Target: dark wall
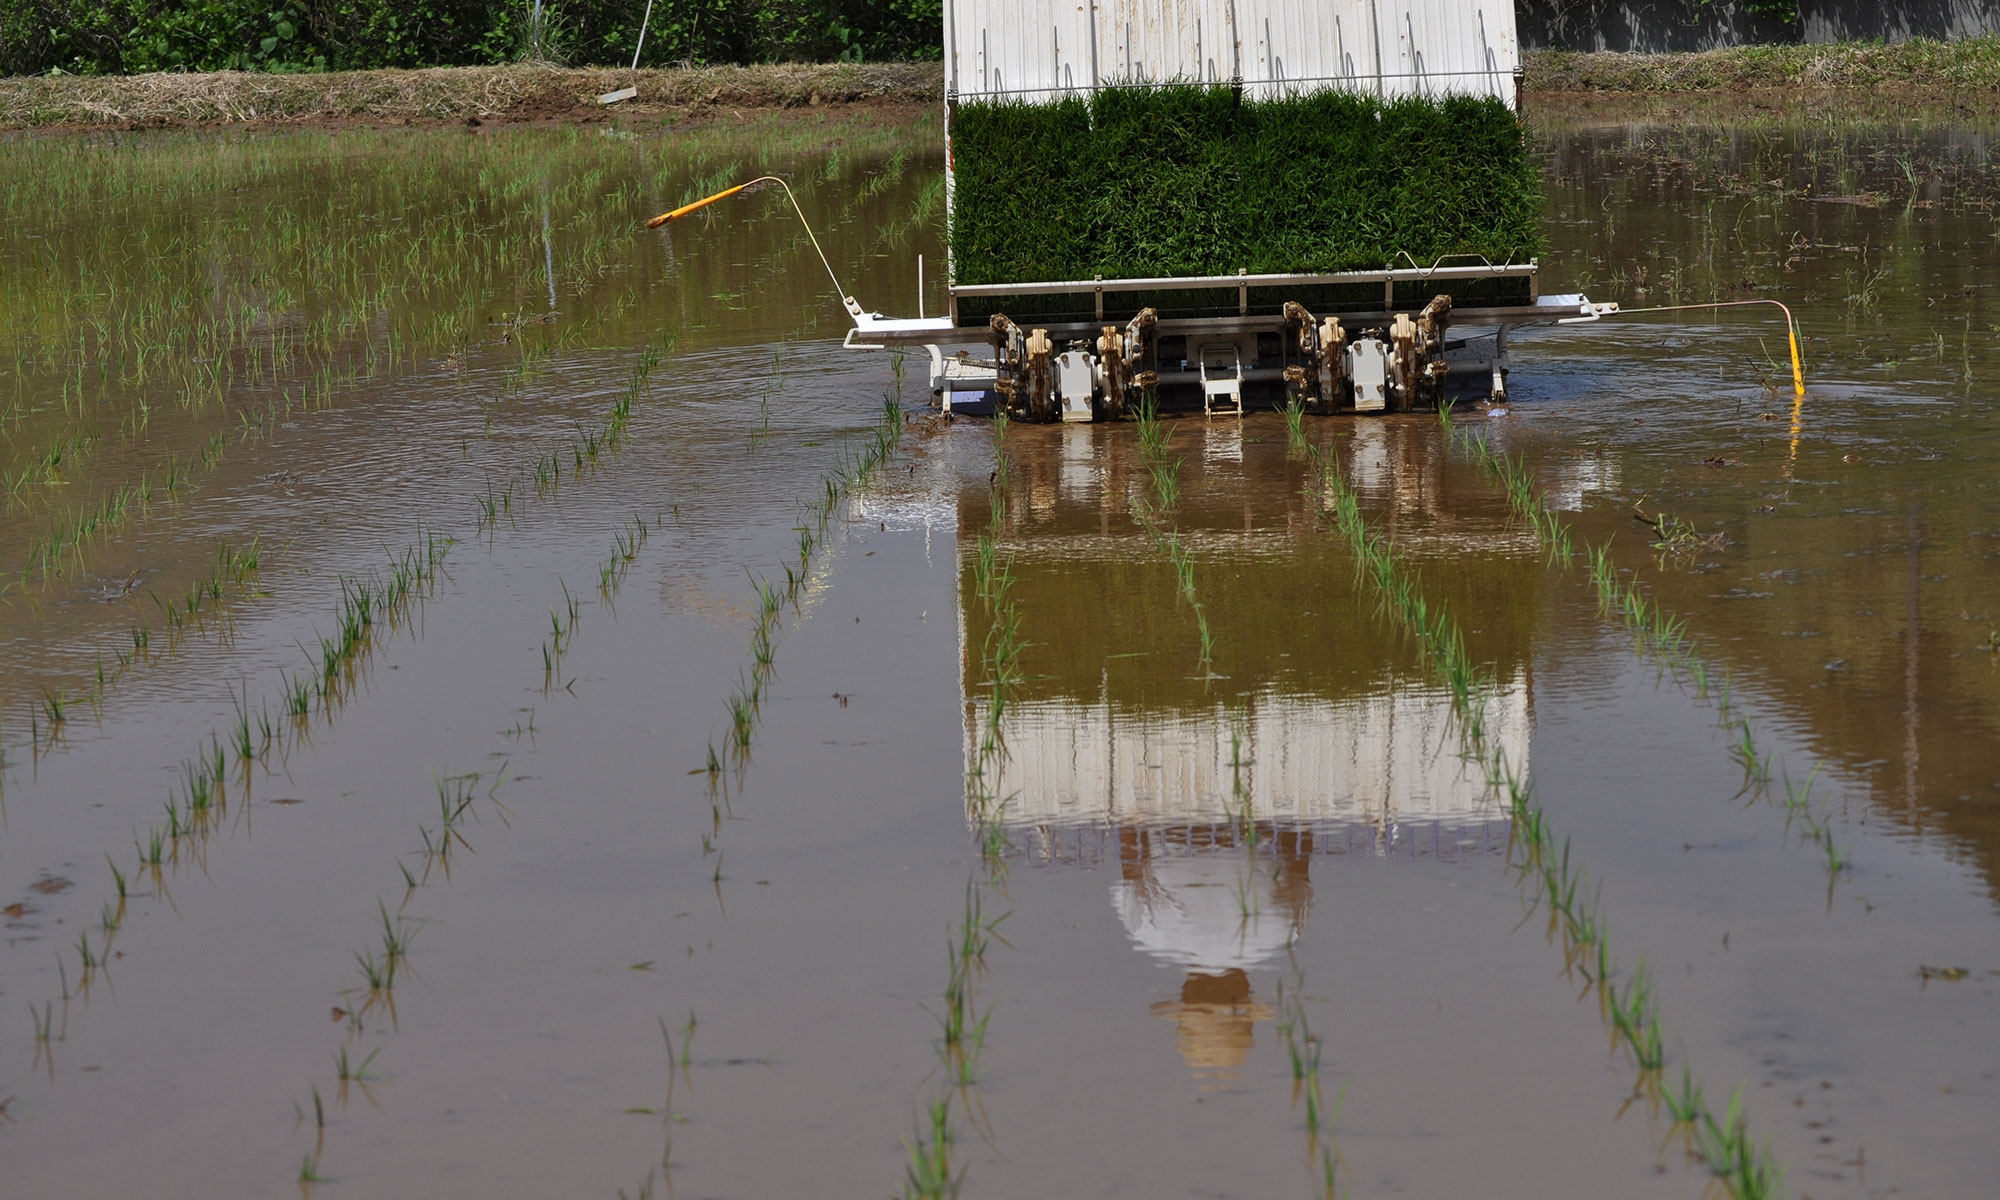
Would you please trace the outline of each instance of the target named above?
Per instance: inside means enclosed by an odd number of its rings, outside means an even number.
[[[1900,41],[1918,37],[1940,39],[2000,33],[2000,0],[1911,0],[1890,4],[1856,0],[1695,0],[1517,0],[1517,29],[1523,49],[1641,52],[1696,51],[1752,44]]]

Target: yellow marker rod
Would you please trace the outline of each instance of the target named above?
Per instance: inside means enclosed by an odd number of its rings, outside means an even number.
[[[1795,324],[1786,309],[1792,364],[1794,374],[1797,399],[1802,402],[1805,394],[1805,390],[1798,342]]]
[[[654,229],[711,204],[739,193],[753,184],[747,183],[735,186],[710,196],[682,206],[647,221],[646,229]]]
[[[1796,398],[1802,403],[1805,395],[1802,365],[1795,321],[1787,306],[1776,299],[1760,299],[1627,308],[1605,313],[1596,318],[1572,318],[1557,322],[1563,324],[1641,314],[1716,309],[1757,305],[1777,306],[1786,319]]]
[[[1786,475],[1789,479],[1790,463],[1796,460],[1802,429],[1803,404],[1806,396],[1796,322],[1786,305],[1776,299],[1759,299],[1632,308],[1601,314],[1601,318],[1571,318],[1557,322],[1562,324],[1636,314],[1698,310],[1710,310],[1757,305],[1770,305],[1778,308],[1783,314],[1787,324],[1788,339],[1795,386],[1795,398],[1791,416],[1789,453]]]
[[[675,209],[652,219],[646,223],[646,229],[656,229],[687,214],[761,184],[775,183],[784,190],[823,265],[827,272],[837,294],[851,313],[859,314],[862,310],[842,288],[796,197],[783,178],[776,176],[765,176],[754,179]]]

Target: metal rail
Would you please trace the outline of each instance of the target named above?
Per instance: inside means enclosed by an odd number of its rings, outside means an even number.
[[[1198,276],[1121,278],[992,284],[955,284],[948,287],[950,319],[957,324],[960,298],[1053,295],[1094,295],[1094,320],[1104,320],[1106,294],[1160,291],[1235,291],[1239,316],[1249,316],[1251,288],[1290,288],[1335,285],[1380,285],[1383,289],[1383,306],[1390,309],[1396,308],[1395,289],[1398,284],[1488,278],[1525,278],[1530,281],[1529,300],[1538,299],[1538,261],[1443,266],[1440,260],[1430,266],[1324,273],[1277,273]]]
[[[891,346],[968,345],[985,344],[990,336],[986,325],[952,325],[947,317],[924,320],[884,320],[863,316],[847,334],[843,344],[849,349],[877,349]],[[1617,312],[1617,306],[1592,304],[1582,295],[1541,296],[1534,304],[1453,308],[1450,320],[1452,327],[1512,328],[1529,325],[1556,324],[1574,318]],[[1160,336],[1194,336],[1275,331],[1283,317],[1277,314],[1212,317],[1162,318],[1157,324]],[[1031,323],[1059,341],[1093,337],[1100,332],[1102,322],[1081,320],[1056,322],[1036,320]],[[1336,317],[1351,329],[1386,324],[1395,319],[1396,309],[1318,312],[1318,317]]]
[[[1439,95],[1464,94],[1456,89],[1435,85],[1430,81],[1480,78],[1494,81],[1488,95],[1510,101],[1514,90],[1514,73],[1485,68],[1474,70],[1330,75],[1257,79],[1104,79],[1090,86],[1074,83],[1035,87],[955,91],[954,98],[972,100],[994,97],[1062,96],[1087,95],[1093,91],[1167,89],[1192,86],[1232,84],[1247,87],[1300,91],[1341,90],[1380,95],[1387,83],[1413,81],[1417,86],[1402,94]],[[1313,85],[1371,85],[1367,86],[1325,87]]]
[[[991,284],[955,284],[949,289],[954,295],[977,296],[1006,295],[1067,294],[1156,290],[1193,290],[1406,282],[1419,282],[1427,280],[1534,276],[1538,270],[1536,259],[1526,263],[1484,264],[1465,266],[1436,266],[1428,268],[1386,268],[1381,270],[1326,273],[1287,273],[1125,278]]]

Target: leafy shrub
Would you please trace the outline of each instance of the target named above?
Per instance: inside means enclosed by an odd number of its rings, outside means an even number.
[[[0,74],[31,74],[57,70],[87,75],[164,70],[319,70],[488,64],[516,60],[529,52],[528,17],[534,0],[504,0],[499,4],[469,0],[0,0]],[[940,0],[655,0],[640,65],[937,58],[942,17]],[[547,53],[554,47],[574,65],[630,65],[646,10],[645,0],[554,0],[544,6]]]

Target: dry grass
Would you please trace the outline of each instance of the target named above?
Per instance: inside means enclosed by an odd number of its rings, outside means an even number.
[[[287,75],[235,72],[107,77],[0,77],[0,128],[176,126],[180,125],[570,119],[602,115],[594,96],[635,84],[640,94],[614,111],[654,115],[833,104],[930,104],[942,100],[942,70],[937,63],[787,64],[671,70],[570,69],[528,65]],[[1944,42],[1918,40],[1888,45],[1754,46],[1700,53],[1648,55],[1538,51],[1524,56],[1526,90],[1538,93],[1684,93],[1776,89],[1815,89],[1992,99],[2000,85],[2000,36]]]
[[[1890,44],[1788,45],[1742,47],[1698,53],[1653,55],[1540,51],[1525,55],[1525,89],[1536,92],[1677,93],[1781,88],[1958,95],[1991,94],[2000,83],[2000,36],[1946,41],[1916,40]]]
[[[639,96],[614,108],[621,112],[662,113],[860,103],[934,103],[942,100],[942,69],[935,63],[787,64],[669,70],[569,69],[530,65],[304,74],[225,72],[206,74],[159,73],[122,77],[0,77],[0,128],[79,127],[140,127],[250,123],[374,122],[555,119],[602,113],[596,95],[635,85]]]

